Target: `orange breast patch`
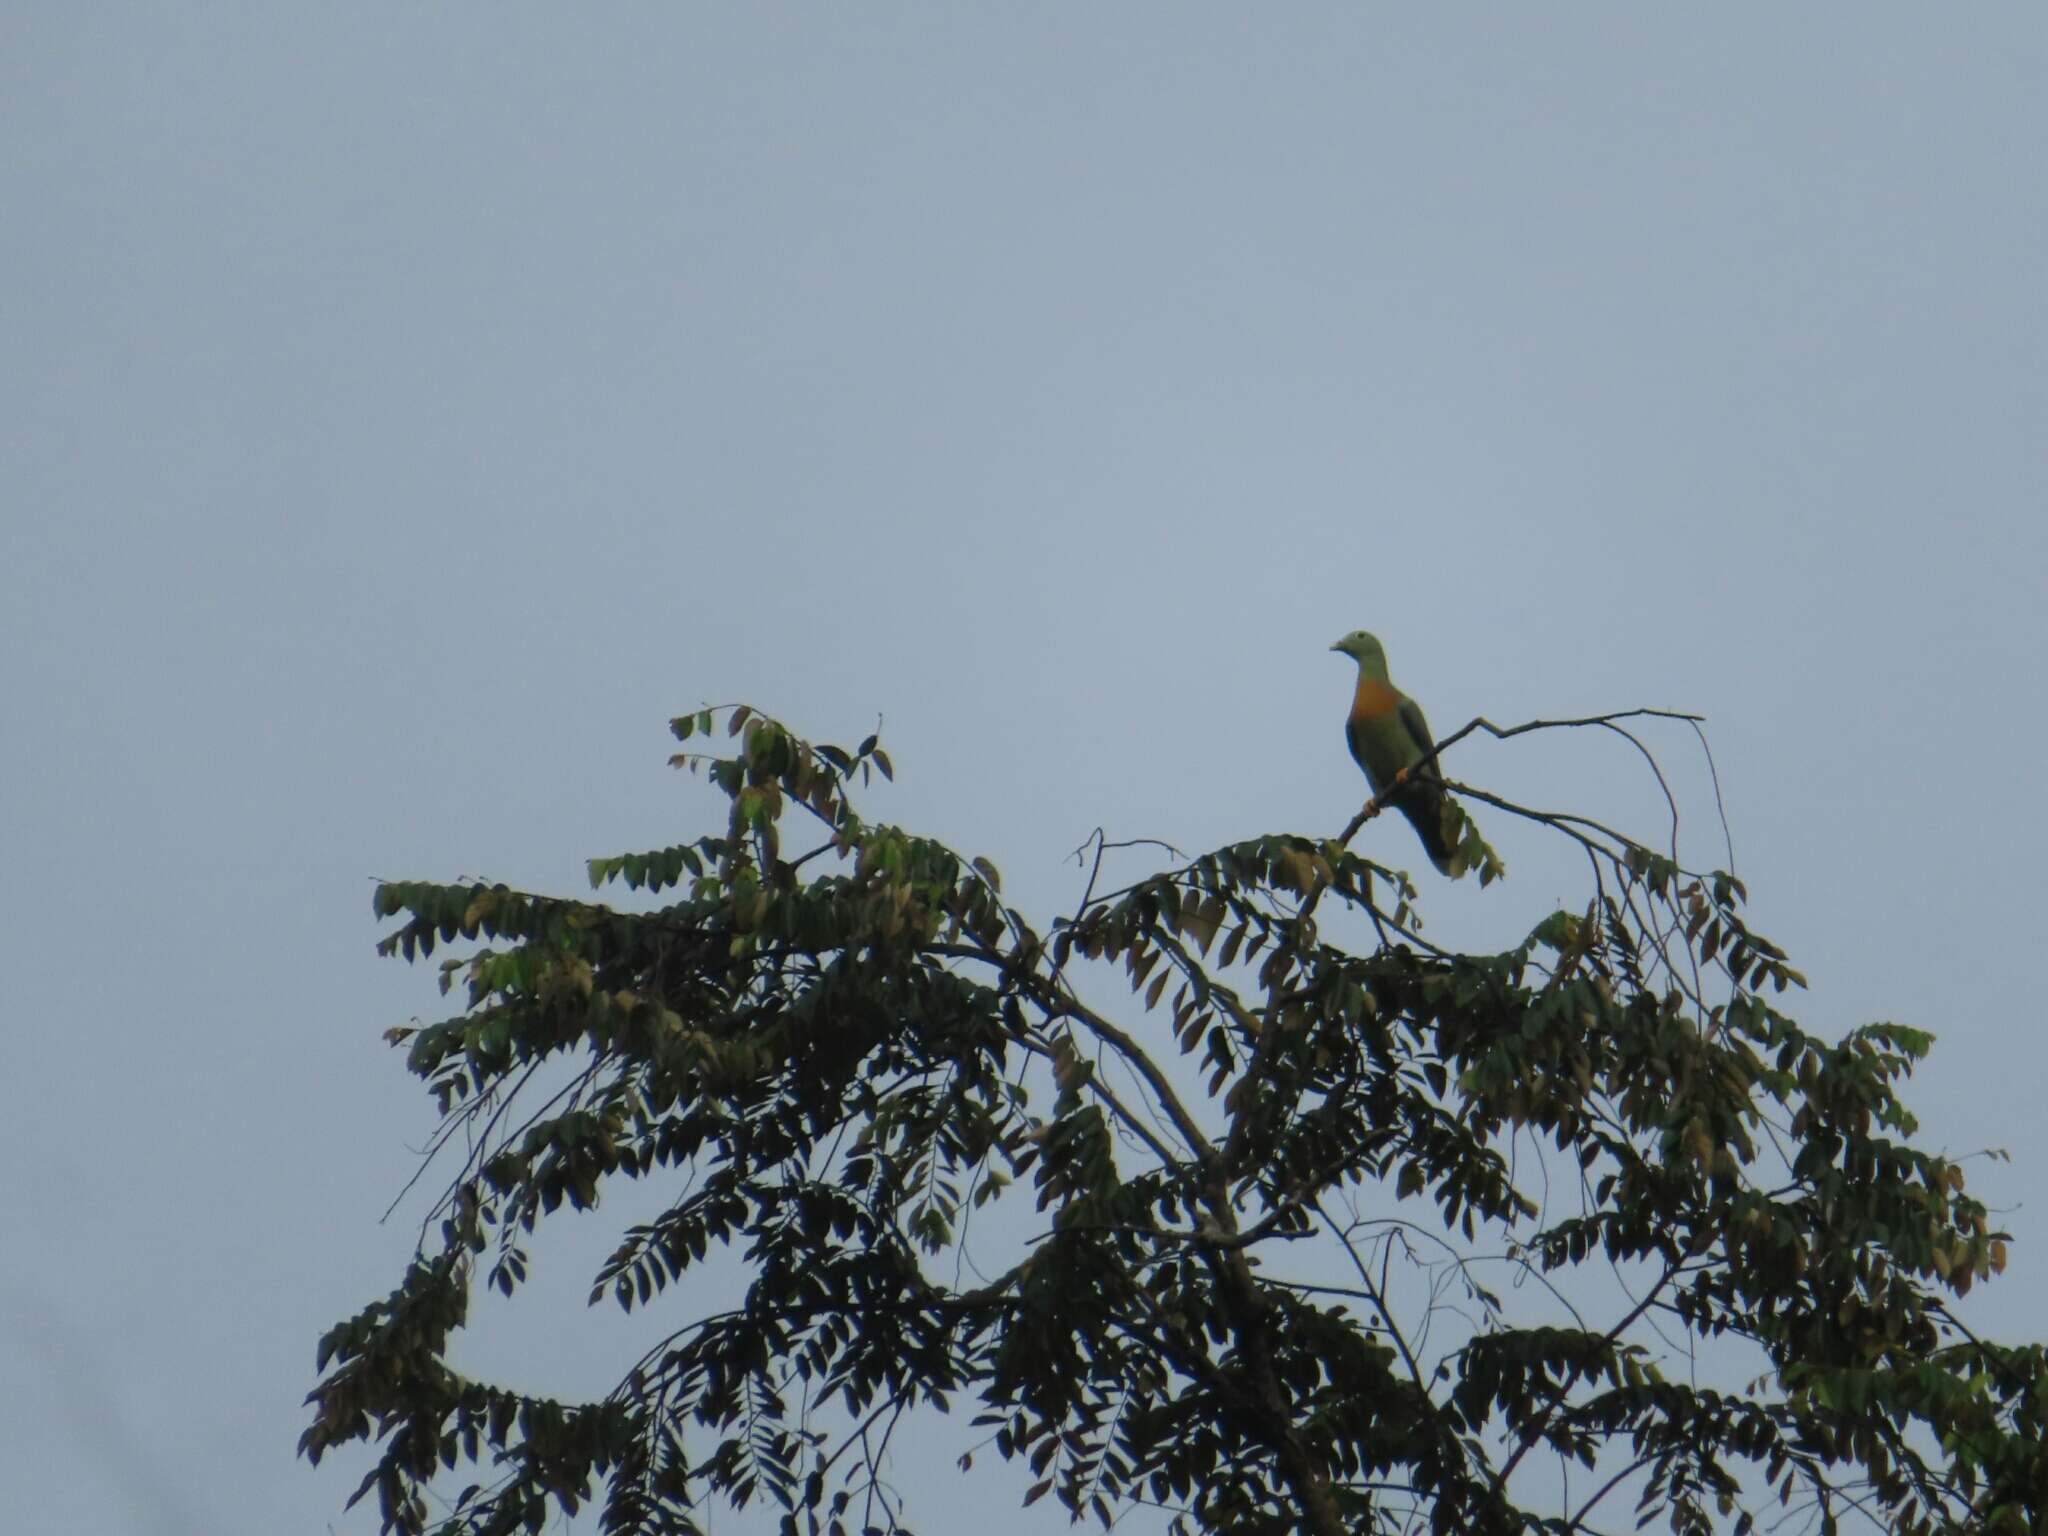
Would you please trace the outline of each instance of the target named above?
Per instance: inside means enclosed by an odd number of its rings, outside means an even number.
[[[1353,720],[1375,718],[1391,714],[1398,709],[1400,695],[1386,683],[1379,680],[1362,676],[1358,682],[1349,716]]]

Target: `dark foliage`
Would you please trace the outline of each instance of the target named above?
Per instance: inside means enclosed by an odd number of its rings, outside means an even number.
[[[430,1222],[439,1229],[395,1290],[321,1339],[307,1456],[359,1438],[381,1446],[369,1479],[390,1531],[512,1532],[595,1500],[606,1532],[698,1532],[705,1500],[774,1506],[787,1532],[908,1529],[877,1472],[877,1448],[907,1411],[964,1414],[1076,1519],[1155,1505],[1186,1531],[1569,1533],[1653,1520],[1680,1532],[1792,1527],[2031,1533],[2040,1525],[2048,1396],[2043,1350],[1977,1340],[1948,1303],[2004,1264],[2004,1245],[1954,1163],[1918,1150],[1896,1089],[1929,1039],[1893,1024],[1817,1040],[1774,1005],[1799,976],[1743,919],[1744,889],[1577,818],[1542,815],[1457,784],[1469,799],[1544,821],[1587,850],[1590,899],[1499,954],[1450,954],[1420,936],[1406,877],[1355,856],[1342,839],[1269,836],[1217,849],[1039,928],[1003,902],[994,867],[854,812],[849,787],[890,762],[873,738],[846,752],[732,708],[732,756],[682,754],[730,800],[726,829],[693,843],[591,863],[591,880],[665,895],[641,912],[484,885],[383,884],[375,911],[401,922],[381,948],[411,960],[472,940],[441,972],[467,1005],[447,1021],[392,1032],[445,1116],[439,1146],[471,1149]],[[478,1282],[512,1294],[527,1271],[522,1239],[562,1203],[585,1209],[613,1178],[658,1180],[673,1202],[624,1236],[591,1294],[655,1319],[650,1350],[603,1401],[558,1404],[461,1377],[444,1356]],[[974,1211],[1039,1212],[1019,1263],[965,1288],[950,1255]],[[715,1250],[745,1264],[743,1300],[700,1316],[670,1288]],[[1145,1019],[1127,1027],[1082,992],[1118,967]],[[1685,1362],[1688,1348],[1754,1364],[1753,1381],[1713,1387]],[[574,1068],[568,1088],[537,1105],[520,1092],[546,1062]],[[1588,1317],[1567,1290],[1580,1271],[1605,1276],[1607,1312]],[[454,1513],[430,1513],[424,1487],[444,1477]],[[674,722],[682,739],[711,733],[711,711]],[[1353,949],[1324,936],[1326,922],[1371,937]],[[1505,1304],[1485,1276],[1523,1281]],[[469,1463],[490,1480],[454,1494]]]

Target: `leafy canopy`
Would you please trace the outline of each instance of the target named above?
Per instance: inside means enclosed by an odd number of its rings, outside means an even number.
[[[725,796],[724,830],[667,848],[591,861],[590,882],[654,895],[652,911],[476,884],[383,883],[384,954],[432,958],[465,1006],[446,1021],[389,1032],[432,1093],[455,1171],[399,1286],[322,1338],[305,1455],[363,1439],[386,1531],[515,1532],[594,1501],[606,1532],[699,1532],[711,1503],[770,1506],[785,1532],[911,1529],[881,1458],[906,1413],[962,1414],[1074,1517],[1231,1532],[1598,1532],[1652,1519],[1680,1532],[1792,1528],[2028,1532],[2040,1528],[2048,1390],[2043,1350],[1977,1340],[1949,1303],[2005,1264],[2005,1246],[1953,1162],[1918,1149],[1897,1087],[1930,1044],[1919,1030],[1876,1024],[1831,1043],[1804,1033],[1775,1003],[1800,977],[1744,919],[1745,888],[1578,817],[1533,812],[1461,783],[1466,799],[1543,822],[1587,852],[1588,896],[1499,953],[1454,954],[1422,937],[1408,878],[1348,851],[1371,802],[1341,837],[1259,836],[1099,894],[1104,841],[1075,912],[1041,924],[1005,904],[993,865],[857,813],[852,790],[892,764],[874,737],[847,752],[736,706],[673,721],[686,743],[726,722],[728,747],[677,755]],[[554,1402],[458,1374],[446,1354],[479,1282],[511,1295],[527,1276],[527,1237],[563,1204],[586,1209],[613,1180],[657,1180],[667,1208],[624,1232],[590,1296],[648,1316],[651,1346],[600,1401]],[[1008,1224],[1016,1262],[965,1285],[957,1253],[981,1211]],[[744,1270],[737,1304],[710,1311],[682,1280],[717,1254]],[[537,1103],[541,1067],[567,1084]]]

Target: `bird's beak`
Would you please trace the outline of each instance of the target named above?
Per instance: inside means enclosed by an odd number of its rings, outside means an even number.
[[[1343,644],[1341,641],[1334,644],[1329,647],[1330,651],[1335,652],[1339,652],[1343,651]]]

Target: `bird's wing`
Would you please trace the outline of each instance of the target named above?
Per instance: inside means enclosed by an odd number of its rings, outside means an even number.
[[[1403,696],[1397,708],[1397,716],[1403,728],[1415,744],[1418,756],[1426,755],[1433,750],[1434,741],[1422,711],[1413,699]],[[1437,770],[1432,762],[1429,771],[1433,773]]]

